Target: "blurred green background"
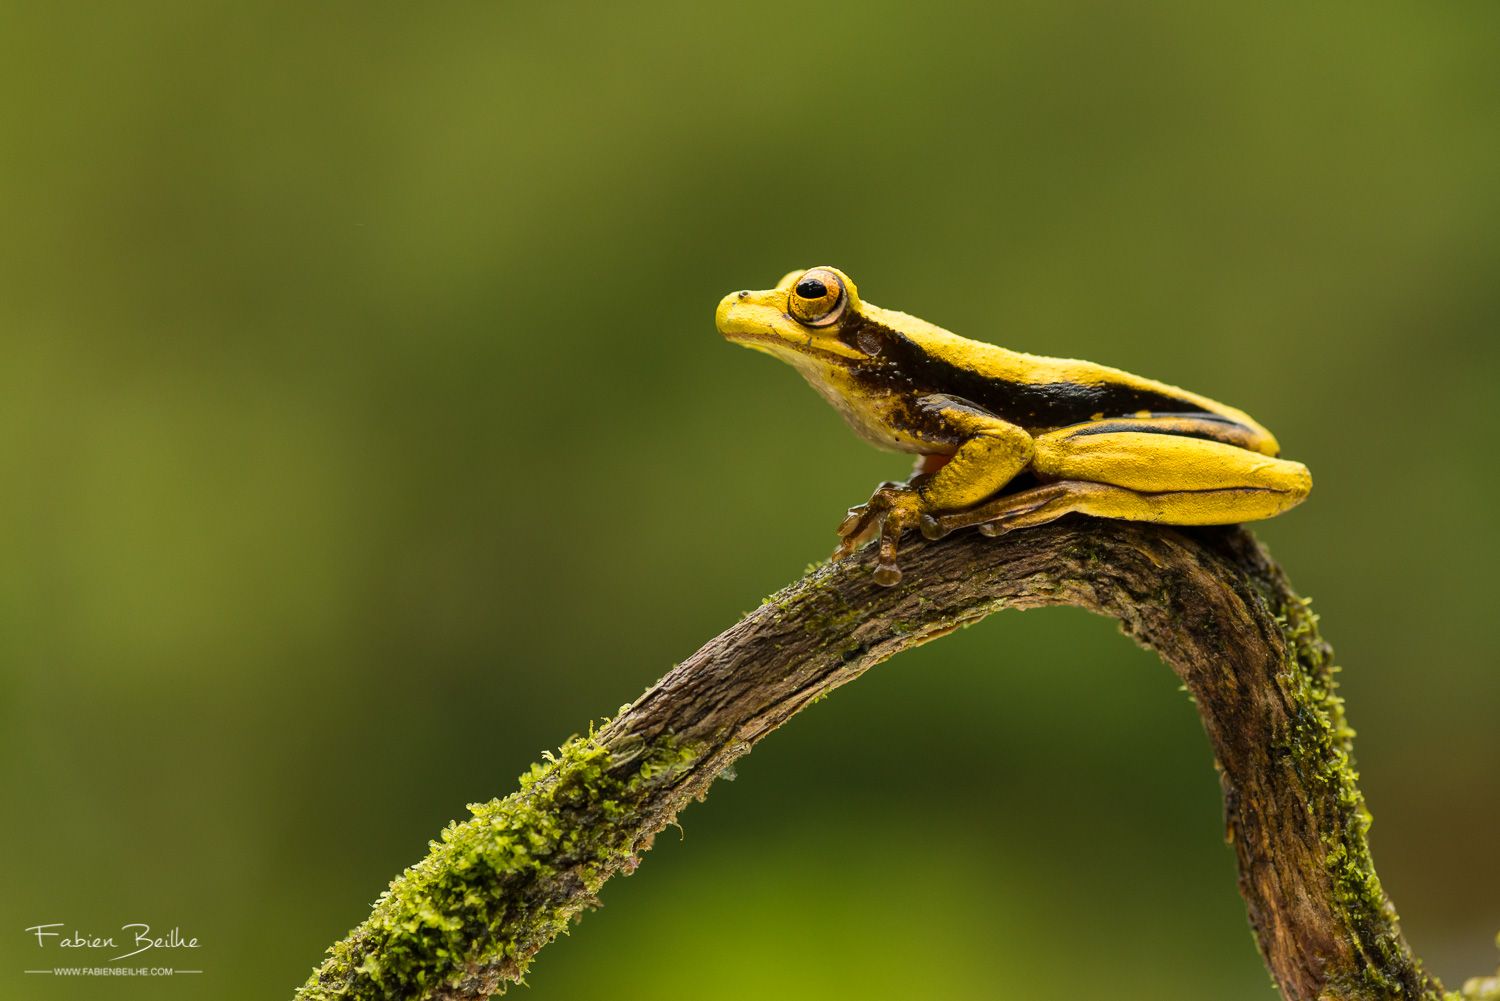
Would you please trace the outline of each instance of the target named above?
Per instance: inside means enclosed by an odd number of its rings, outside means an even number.
[[[458,5],[11,4],[0,15],[0,503],[3,786],[0,996],[284,997],[463,804],[506,793],[530,760],[618,706],[830,548],[838,516],[908,461],[867,449],[788,368],[721,342],[710,319],[719,296],[818,262],[848,269],[868,299],[1020,350],[1096,359],[1192,388],[1254,412],[1318,480],[1308,504],[1258,530],[1316,606],[1341,657],[1380,869],[1416,950],[1450,982],[1491,968],[1500,921],[1497,576],[1495,380],[1500,376],[1500,5],[1234,4],[1183,3]],[[1071,989],[1118,998],[1271,996],[1244,919],[1206,740],[1170,673],[1098,618],[1058,610],[1006,615],[885,664],[767,741],[584,920],[539,958],[522,998],[1021,998]],[[103,932],[135,920],[200,936],[202,977],[142,983],[21,978],[39,952],[21,929],[46,920]]]

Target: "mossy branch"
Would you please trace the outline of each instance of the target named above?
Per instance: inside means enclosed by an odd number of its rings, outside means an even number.
[[[1005,609],[1071,604],[1118,619],[1125,633],[1162,656],[1193,696],[1215,755],[1224,797],[1227,833],[1239,864],[1239,886],[1265,963],[1288,1001],[1439,998],[1442,989],[1410,952],[1373,867],[1366,837],[1369,821],[1351,759],[1351,735],[1336,688],[1330,649],[1317,632],[1316,618],[1249,532],[1240,528],[1188,530],[1070,518],[993,540],[969,532],[935,544],[915,542],[903,553],[904,583],[890,590],[872,583],[865,555],[815,568],[694,654],[596,733],[574,738],[523,778],[519,792],[473,809],[473,819],[448,826],[427,857],[394,880],[367,920],[337,944],[298,995],[300,999],[483,998],[519,979],[534,955],[586,907],[611,875],[633,871],[655,835],[737,758],[799,711],[892,655]]]

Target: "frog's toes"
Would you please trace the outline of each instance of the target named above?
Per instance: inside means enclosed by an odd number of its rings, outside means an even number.
[[[936,541],[950,533],[951,529],[946,527],[941,517],[930,513],[925,513],[920,517],[918,525],[923,536],[929,540]]]
[[[868,540],[871,532],[863,532],[857,535],[845,537],[831,554],[831,559],[836,560],[843,559],[851,554]]]
[[[901,580],[902,573],[896,563],[900,534],[909,520],[902,511],[890,511],[884,519],[880,527],[880,538],[878,554],[875,567],[872,575],[876,583],[888,587],[893,586]]]
[[[883,512],[871,509],[869,505],[858,505],[850,510],[836,530],[842,540],[832,555],[835,560],[848,555],[865,543],[879,530],[883,517]]]
[[[852,535],[858,534],[867,521],[870,514],[869,507],[866,503],[850,508],[836,530],[836,534],[843,538],[847,538]]]
[[[842,540],[834,554],[835,559],[848,556],[867,540],[879,534],[879,548],[873,575],[876,582],[884,586],[895,585],[901,578],[901,572],[896,564],[900,536],[904,530],[917,524],[922,506],[918,494],[907,485],[882,483],[874,492],[867,503],[850,509],[837,531]]]

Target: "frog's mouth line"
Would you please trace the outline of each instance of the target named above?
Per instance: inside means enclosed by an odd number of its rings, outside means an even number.
[[[769,353],[776,354],[775,348],[779,348],[782,352],[815,357],[836,363],[842,363],[864,357],[853,353],[846,354],[813,345],[813,334],[808,334],[805,342],[797,341],[774,332],[765,333],[740,329],[731,331],[720,329],[721,334],[726,340]]]

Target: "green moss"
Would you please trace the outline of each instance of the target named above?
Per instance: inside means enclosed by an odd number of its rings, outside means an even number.
[[[1360,957],[1363,983],[1343,985],[1360,991],[1357,996],[1411,996],[1404,985],[1422,977],[1420,967],[1402,942],[1397,916],[1385,893],[1373,866],[1367,835],[1372,819],[1359,789],[1352,744],[1355,733],[1348,723],[1337,683],[1331,648],[1321,639],[1308,598],[1281,601],[1278,621],[1288,642],[1290,657],[1279,679],[1289,699],[1292,729],[1283,748],[1317,808],[1329,812],[1318,826],[1324,831],[1323,856],[1340,919]]]
[[[840,578],[839,566],[826,562],[810,565],[806,576],[790,586],[765,598],[761,607],[770,609],[777,619],[792,618],[804,633],[815,635],[846,631],[848,627],[869,616],[869,609],[851,603],[834,585]]]
[[[486,972],[490,990],[503,989],[499,979],[519,980],[536,951],[566,929],[571,919],[589,904],[610,873],[636,865],[646,793],[697,762],[702,750],[667,739],[638,749],[625,761],[618,760],[591,735],[575,738],[520,777],[520,790],[504,799],[471,806],[472,819],[449,825],[424,859],[390,884],[367,920],[340,943],[297,995],[305,1001],[331,999],[418,998],[477,971]]]

